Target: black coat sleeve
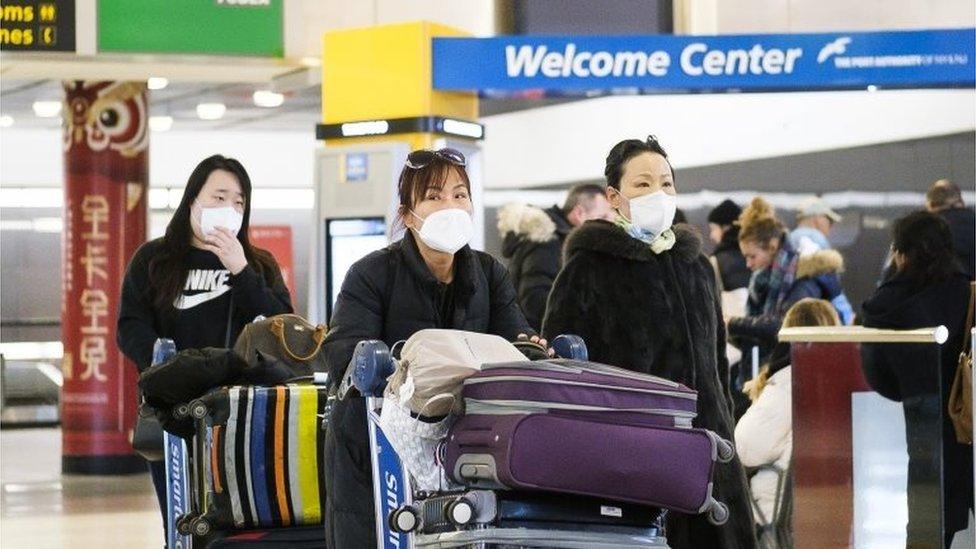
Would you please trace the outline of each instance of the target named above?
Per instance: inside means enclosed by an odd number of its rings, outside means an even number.
[[[520,334],[532,335],[537,332],[529,325],[517,301],[515,290],[508,272],[502,264],[490,256],[485,255],[481,260],[491,264],[484,264],[489,283],[490,312],[489,333],[505,338],[512,341]]]
[[[726,352],[726,332],[723,312],[721,305],[721,291],[718,285],[717,276],[712,286],[713,296],[713,307],[715,312],[716,332],[716,366],[722,392],[729,407],[730,417],[734,417],[733,404],[730,385],[730,370]],[[703,257],[701,261],[704,272],[715,271],[712,262],[707,258]]]
[[[551,242],[535,245],[533,249],[526,254],[521,266],[521,275],[518,281],[517,293],[519,302],[529,324],[536,329],[541,329],[542,322],[545,315],[547,299],[559,270],[560,256],[561,251],[559,241],[555,240]]]
[[[730,337],[739,340],[753,341],[768,345],[774,344],[778,339],[778,334],[786,311],[801,299],[808,298],[823,298],[823,291],[815,279],[811,278],[804,278],[795,281],[781,307],[778,311],[755,316],[734,318],[729,321],[728,330]]]
[[[135,363],[140,372],[148,368],[151,364],[154,343],[159,336],[155,319],[155,313],[150,292],[148,272],[148,248],[144,245],[132,258],[123,280],[117,325],[117,344],[124,355]]]
[[[562,334],[579,335],[591,347],[603,339],[593,328],[593,310],[586,305],[591,301],[593,291],[596,287],[595,273],[589,269],[583,253],[570,259],[556,278],[548,299],[546,313],[543,324],[543,335],[550,340]]]
[[[274,263],[272,279],[270,286],[265,280],[251,265],[247,265],[240,273],[230,276],[235,313],[237,317],[249,322],[259,315],[269,317],[275,315],[293,312],[289,292],[285,284],[279,266]]]
[[[372,257],[368,257],[353,265],[344,280],[331,317],[329,330],[323,345],[332,384],[338,384],[343,376],[357,344],[362,340],[381,339],[383,335],[383,299],[381,287],[370,273],[375,273],[376,269],[370,269],[367,263]],[[394,276],[388,269],[384,276]]]

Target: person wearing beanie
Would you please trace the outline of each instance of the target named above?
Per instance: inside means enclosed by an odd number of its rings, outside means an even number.
[[[736,222],[742,211],[740,207],[732,201],[727,199],[714,208],[708,215],[709,237],[716,245],[711,258],[717,274],[720,291],[732,291],[742,288],[747,288],[751,274],[746,265],[746,261],[740,250],[738,241],[739,229]]]
[[[717,245],[709,259],[715,272],[717,288],[721,297],[722,312],[726,321],[731,318],[745,316],[751,272],[747,267],[745,258],[741,252],[738,241],[739,229],[737,222],[742,210],[734,201],[725,199],[708,214],[709,238]],[[726,344],[726,356],[730,365],[736,365],[741,359],[741,351],[730,343]],[[733,398],[740,397],[734,393]]]

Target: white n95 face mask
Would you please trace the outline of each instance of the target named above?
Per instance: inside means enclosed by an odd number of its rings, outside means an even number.
[[[236,235],[239,231],[243,222],[243,215],[239,213],[232,207],[226,206],[227,207],[207,208],[201,208],[200,228],[204,235],[209,235],[216,232],[216,227],[223,227],[229,230],[232,234]]]
[[[631,215],[630,222],[657,237],[672,226],[676,211],[676,197],[663,191],[658,191],[650,194],[631,199],[627,199],[630,205]]]
[[[469,213],[461,209],[443,209],[435,212],[423,218],[411,211],[412,214],[423,222],[418,234],[421,240],[432,249],[446,253],[453,254],[470,242],[474,232],[473,221]]]

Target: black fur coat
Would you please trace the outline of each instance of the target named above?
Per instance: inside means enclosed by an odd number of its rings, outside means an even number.
[[[581,335],[588,345],[590,360],[660,376],[685,384],[699,392],[698,416],[693,425],[711,430],[732,442],[734,427],[730,409],[728,366],[725,356],[725,334],[712,266],[702,253],[700,235],[688,225],[675,225],[676,243],[672,249],[656,255],[648,245],[629,236],[622,228],[605,221],[590,221],[568,236],[563,266],[549,297],[543,331],[546,338],[565,333]],[[750,495],[744,470],[737,458],[729,464],[716,464],[714,497],[730,506],[731,518],[722,528],[710,525],[705,515],[691,516],[671,512],[667,526],[668,542],[674,548],[746,548],[755,546]]]

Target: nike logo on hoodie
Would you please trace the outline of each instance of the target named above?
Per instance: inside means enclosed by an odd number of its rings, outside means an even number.
[[[218,270],[198,269],[193,269],[188,272],[187,280],[184,289],[184,293],[173,303],[176,309],[185,310],[190,309],[212,300],[219,298],[232,289],[228,283],[229,271],[225,269]],[[188,291],[202,293],[187,294]]]

